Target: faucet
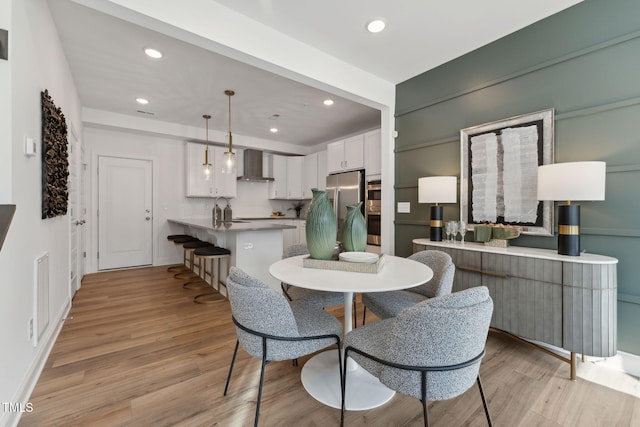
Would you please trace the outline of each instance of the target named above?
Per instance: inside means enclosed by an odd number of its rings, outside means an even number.
[[[214,225],[218,225],[222,222],[230,222],[232,219],[232,211],[231,206],[229,200],[225,197],[219,196],[215,198],[213,212],[213,219]],[[224,199],[227,203],[224,211],[219,207],[218,202],[219,199]]]

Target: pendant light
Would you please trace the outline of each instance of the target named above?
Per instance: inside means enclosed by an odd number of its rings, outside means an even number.
[[[205,120],[206,124],[206,143],[207,143],[205,151],[205,159],[203,164],[205,177],[207,181],[208,180],[210,179],[211,171],[211,164],[209,161],[209,151],[208,128],[208,122],[211,117],[210,115],[206,114],[202,116]]]
[[[222,173],[227,174],[234,174],[236,169],[235,164],[235,154],[232,149],[232,143],[231,120],[231,97],[236,93],[232,90],[225,90],[224,94],[228,96],[228,112],[229,114],[228,118],[229,122],[228,129],[228,151],[225,152],[223,158]]]

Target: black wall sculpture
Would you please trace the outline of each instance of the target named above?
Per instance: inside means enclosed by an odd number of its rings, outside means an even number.
[[[65,118],[60,108],[56,107],[47,90],[41,93],[42,107],[42,219],[50,218],[67,213],[68,199],[68,189],[67,184],[69,172],[68,173],[67,128]]]

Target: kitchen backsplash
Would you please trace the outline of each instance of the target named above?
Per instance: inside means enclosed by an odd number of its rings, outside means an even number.
[[[233,212],[233,218],[241,217],[248,218],[267,217],[271,216],[272,212],[278,211],[283,213],[286,217],[295,218],[295,210],[287,210],[293,207],[295,201],[289,200],[269,200],[268,183],[264,182],[254,182],[238,181],[237,186],[237,197],[229,199]],[[207,198],[185,198],[185,202],[183,208],[182,216],[188,218],[199,218],[212,216],[211,215],[215,200]],[[309,201],[306,201],[305,206],[302,210],[301,217],[305,216]],[[219,199],[219,206],[224,209],[226,203],[223,199]]]

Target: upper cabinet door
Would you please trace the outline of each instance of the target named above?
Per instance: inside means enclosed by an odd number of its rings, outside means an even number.
[[[365,145],[364,154],[365,152],[365,170],[366,176],[379,175],[381,174],[381,133],[379,129],[375,131],[369,132],[364,135]]]
[[[286,198],[291,199],[301,199],[303,196],[303,166],[304,156],[290,156],[285,159],[287,159],[287,194]]]
[[[303,164],[303,178],[302,199],[312,199],[312,188],[318,188],[318,153],[314,153],[304,157]]]
[[[211,165],[209,168],[209,174],[205,174],[205,165],[204,167],[207,146],[203,144],[193,143],[186,143],[186,159],[187,163],[186,172],[187,189],[186,193],[187,197],[237,197],[237,179],[236,174],[222,174],[222,167],[223,155],[226,150],[224,147],[208,146],[208,161]]]
[[[326,181],[328,173],[327,164],[327,151],[322,151],[317,153],[318,156],[317,161],[318,168],[317,181],[317,188],[320,190],[326,190]]]
[[[332,173],[360,169],[364,169],[364,135],[358,135],[342,141],[338,141],[328,144],[327,149],[327,162],[328,172]]]
[[[345,149],[345,162],[344,170],[364,169],[364,135],[358,135],[347,139],[346,138],[344,147]]]
[[[285,156],[277,155],[270,155],[270,171],[274,180],[269,183],[269,199],[286,199],[287,195],[287,161]]]
[[[343,170],[344,160],[344,141],[337,141],[327,145],[327,169],[329,173],[339,172]]]
[[[187,184],[186,193],[187,197],[214,197],[213,192],[213,187],[212,182],[214,178],[214,158],[213,147],[209,146],[209,163],[211,164],[209,177],[206,175],[204,166],[206,145],[193,143],[186,143],[186,178]]]

